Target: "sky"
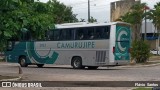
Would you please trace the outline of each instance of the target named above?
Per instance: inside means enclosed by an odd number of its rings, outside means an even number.
[[[120,1],[118,0],[90,0],[90,15],[97,19],[98,22],[110,22],[110,3],[116,1]],[[87,20],[88,16],[88,0],[57,0],[60,1],[62,3],[63,3],[68,6],[71,6],[74,14],[77,14],[77,18],[80,20],[81,18]],[[157,2],[160,2],[160,0],[141,0],[142,3],[145,3],[143,2],[147,3],[148,7],[149,6],[152,10],[154,6]],[[39,0],[42,2],[46,2],[49,0]]]

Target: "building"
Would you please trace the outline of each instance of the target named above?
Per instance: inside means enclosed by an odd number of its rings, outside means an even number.
[[[110,9],[111,13],[110,11],[111,14],[110,17],[111,15],[110,20],[112,22],[113,22],[120,18],[122,16],[126,14],[135,3],[140,3],[140,0],[119,0],[121,1],[112,2],[110,6],[111,6],[111,11]]]
[[[151,23],[150,21],[146,23],[146,34],[147,32],[146,36],[147,34],[146,39],[147,41],[150,46],[151,49],[158,49],[157,46],[158,48],[158,43],[159,43],[158,38],[157,31],[155,27],[152,22]],[[145,24],[143,21],[142,25],[142,29],[141,33],[144,38],[145,30]],[[160,45],[160,44],[159,44],[159,45]]]
[[[111,8],[110,12],[111,10],[110,14],[111,13],[110,17],[111,15],[110,20],[112,22],[117,21],[120,17],[125,15],[126,13],[130,11],[130,9],[134,4],[139,3],[142,1],[140,0],[119,0],[121,1],[112,2],[111,4]],[[146,31],[147,35],[146,39],[148,43],[149,44],[151,49],[158,49],[157,46],[158,48],[158,44],[160,41],[158,41],[158,38],[157,31],[151,21],[148,21],[146,27],[147,27]],[[141,32],[142,37],[144,38],[145,30],[145,24],[143,21],[142,25]]]

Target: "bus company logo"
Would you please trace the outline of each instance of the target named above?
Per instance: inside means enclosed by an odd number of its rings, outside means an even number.
[[[124,30],[121,30],[118,35],[118,41],[128,41],[127,35],[129,34]],[[123,47],[121,44],[121,42],[118,42],[118,46],[121,51],[124,52],[126,49],[126,47]]]
[[[2,82],[2,87],[12,87],[11,84],[11,82]]]

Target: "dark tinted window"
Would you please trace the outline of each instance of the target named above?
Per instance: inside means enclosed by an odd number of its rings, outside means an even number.
[[[27,32],[22,32],[21,37],[22,42],[23,41],[27,41],[31,40],[31,35],[29,31],[25,31]]]
[[[77,28],[76,33],[76,40],[85,40],[94,39],[95,32],[94,31],[94,27],[84,27],[82,28]]]
[[[86,37],[86,33],[84,28],[76,28],[76,40],[84,40]]]
[[[60,40],[74,40],[74,30],[72,29],[61,29],[59,34],[60,38]]]
[[[47,38],[46,36],[47,40],[53,40],[54,38],[53,30],[49,30],[48,32],[47,30],[47,36],[46,34]]]
[[[53,38],[54,41],[60,40],[60,36],[59,33],[60,35],[60,30],[54,30],[54,34],[53,32],[54,36],[54,40]]]
[[[98,26],[94,27],[83,27],[77,28],[63,29],[59,29],[53,30],[47,33],[47,37],[48,39],[46,40],[52,40],[56,41],[63,40],[86,40],[101,39],[109,39],[110,35],[110,26]]]
[[[110,26],[97,26],[99,27],[95,27],[95,33],[96,31],[95,35],[95,39],[109,39],[110,35]]]

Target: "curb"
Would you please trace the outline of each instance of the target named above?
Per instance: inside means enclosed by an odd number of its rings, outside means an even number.
[[[18,78],[8,79],[4,79],[0,80],[1,81],[17,81],[23,78],[20,76]]]
[[[135,65],[123,66],[119,66],[117,67],[126,68],[132,68],[145,67],[149,67],[156,66],[160,65],[160,63],[158,63],[156,64],[144,65]]]

